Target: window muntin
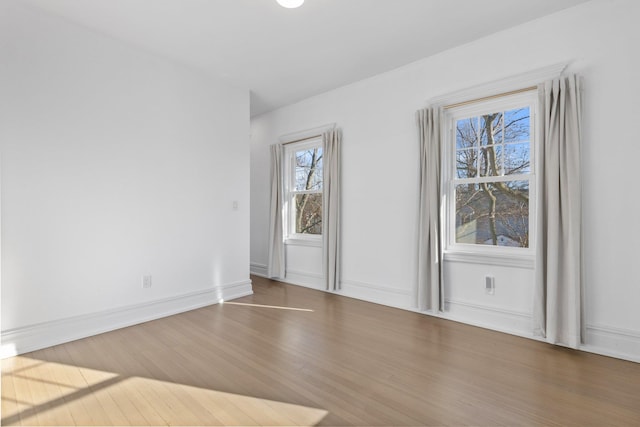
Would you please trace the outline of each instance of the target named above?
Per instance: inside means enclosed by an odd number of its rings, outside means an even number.
[[[293,143],[286,146],[288,170],[287,172],[288,180],[286,184],[288,197],[288,238],[316,239],[321,237],[322,233],[323,167],[323,155],[322,142],[320,138],[315,138],[299,143]]]
[[[499,246],[501,251],[522,250],[529,251],[533,246],[530,238],[534,204],[530,202],[534,194],[533,155],[535,98],[532,93],[513,96],[448,111],[449,130],[445,152],[449,159],[449,167],[445,169],[445,179],[448,184],[448,249],[493,251]]]

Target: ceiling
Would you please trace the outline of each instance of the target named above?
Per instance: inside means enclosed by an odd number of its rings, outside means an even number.
[[[587,1],[581,0],[308,0],[299,9],[284,9],[273,0],[27,0],[31,4],[95,30],[227,79],[233,83],[251,90],[251,112],[254,116],[300,100],[404,65],[476,39]]]

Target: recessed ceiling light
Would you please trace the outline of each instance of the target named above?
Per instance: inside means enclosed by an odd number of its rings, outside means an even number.
[[[282,7],[289,8],[296,8],[301,6],[304,2],[304,0],[277,0],[277,1]]]

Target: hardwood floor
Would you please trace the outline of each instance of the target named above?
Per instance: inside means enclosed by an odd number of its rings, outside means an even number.
[[[633,363],[567,349],[457,323],[259,278],[252,276],[255,294],[232,302],[209,307],[4,360],[2,364],[2,425],[445,425],[512,426],[516,425],[579,426],[640,426],[640,364]]]

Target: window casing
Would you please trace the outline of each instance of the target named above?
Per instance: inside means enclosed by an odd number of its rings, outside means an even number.
[[[445,257],[454,258],[456,254],[467,254],[496,259],[507,257],[533,258],[534,251],[535,201],[535,121],[537,105],[536,91],[531,91],[478,102],[446,110],[444,121],[443,178],[443,189]]]
[[[317,137],[306,140],[285,145],[285,186],[286,202],[285,206],[286,216],[286,240],[290,243],[294,241],[305,242],[312,244],[321,244],[322,238],[323,168],[323,158],[322,137]]]

